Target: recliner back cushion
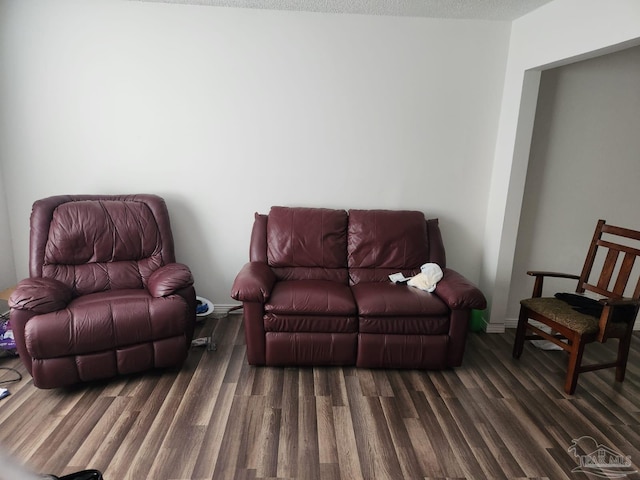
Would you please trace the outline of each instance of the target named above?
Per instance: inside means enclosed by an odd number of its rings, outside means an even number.
[[[77,296],[111,289],[142,288],[153,271],[163,265],[161,235],[153,213],[144,203],[105,200],[95,201],[64,202],[54,210],[44,253],[43,276],[56,279],[72,287]]]
[[[322,208],[310,208],[272,207],[267,220],[266,234],[267,240],[267,261],[279,278],[289,280],[312,279],[324,279],[347,283],[347,215],[346,211]]]
[[[348,261],[351,283],[355,284],[366,281],[389,281],[388,274],[401,272],[408,276],[418,274],[421,265],[429,261],[429,243],[426,220],[423,213],[418,211],[362,210],[350,210],[348,232]]]

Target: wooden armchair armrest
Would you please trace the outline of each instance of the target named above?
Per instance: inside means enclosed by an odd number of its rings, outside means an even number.
[[[559,278],[577,279],[581,278],[578,275],[559,272],[541,271],[527,271],[527,275],[534,276],[556,277]]]
[[[580,279],[580,276],[573,274],[564,273],[560,272],[540,271],[527,271],[527,275],[535,277],[534,289],[533,290],[532,297],[540,297],[542,293],[544,278],[547,277],[562,278],[578,280]]]
[[[622,298],[618,299],[608,298],[599,299],[599,302],[606,306],[635,306],[640,305],[640,300],[636,300],[631,298]]]
[[[598,300],[604,307],[599,320],[599,331],[597,337],[598,341],[605,342],[609,335],[609,325],[612,323],[619,323],[623,322],[629,324],[628,328],[632,328],[638,312],[638,307],[640,304],[640,300],[636,300],[629,298],[622,298],[618,299],[608,298],[603,298]]]

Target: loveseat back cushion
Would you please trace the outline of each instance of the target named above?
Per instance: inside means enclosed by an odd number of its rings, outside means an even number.
[[[439,225],[439,221],[437,218],[427,219],[427,231],[429,242],[429,262],[438,264],[442,269],[446,269],[446,255],[442,237]]]
[[[421,265],[428,262],[430,257],[427,223],[423,213],[418,211],[364,210],[349,210],[348,239],[348,263],[351,283],[389,281],[388,275],[399,271],[408,276],[412,276],[418,273]]]
[[[302,279],[322,279],[347,283],[347,261],[346,257],[347,219],[347,211],[323,208],[282,207],[276,206],[271,208],[266,225],[266,247],[267,261],[279,279],[297,280]]]
[[[67,197],[53,197],[36,202],[32,214],[32,231],[36,231],[32,237],[30,275],[52,278],[70,286],[75,296],[110,290],[145,287],[148,277],[161,266],[174,261],[173,244],[164,201],[157,196],[123,196],[123,197],[109,196],[90,198],[85,196]],[[46,229],[46,236],[37,232]]]
[[[250,240],[250,247],[249,258],[251,262],[258,262],[267,263],[267,229],[268,215],[262,214],[256,212],[254,216],[254,223],[252,229]]]

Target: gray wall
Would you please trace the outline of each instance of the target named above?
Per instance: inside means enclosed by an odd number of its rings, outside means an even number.
[[[579,274],[594,227],[599,218],[606,219],[608,223],[640,229],[640,47],[634,47],[619,52],[545,71],[542,75],[511,285],[507,323],[512,326],[517,318],[520,299],[530,296],[533,282],[525,273],[530,269],[562,271]],[[573,290],[576,284],[572,282],[549,281],[547,293]]]

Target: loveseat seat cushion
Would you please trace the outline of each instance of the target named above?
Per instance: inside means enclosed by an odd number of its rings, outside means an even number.
[[[352,289],[360,313],[358,329],[360,333],[404,335],[433,335],[448,334],[450,321],[450,312],[445,303],[435,295],[406,285],[402,285],[390,283],[374,282],[354,285]]]
[[[449,316],[449,308],[438,296],[407,285],[396,284],[388,282],[378,282],[362,283],[352,286],[352,291],[361,317],[387,317],[410,316]]]
[[[278,282],[274,285],[271,295],[264,306],[265,312],[269,314],[290,315],[302,315],[306,314],[317,315],[351,316],[357,314],[356,305],[349,285],[325,280],[287,280]]]

